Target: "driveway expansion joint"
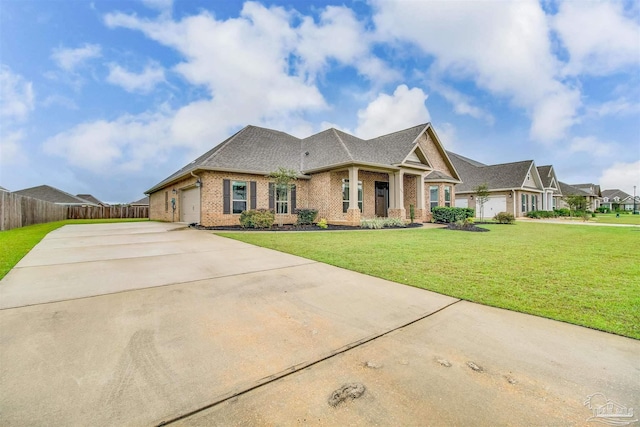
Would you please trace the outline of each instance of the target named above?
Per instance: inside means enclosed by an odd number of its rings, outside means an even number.
[[[423,315],[415,319],[383,332],[369,336],[345,345],[316,360],[296,364],[277,373],[264,377],[256,382],[256,384],[242,390],[222,395],[215,401],[202,407],[168,420],[161,421],[157,426],[166,426],[175,423],[212,408],[222,403],[230,401],[255,390],[308,368],[317,365],[334,357],[373,341],[414,324],[441,312],[450,307],[462,301],[460,298],[436,310]]]

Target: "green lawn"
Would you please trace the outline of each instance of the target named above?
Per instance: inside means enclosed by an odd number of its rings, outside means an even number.
[[[223,236],[297,255],[393,281],[484,304],[551,318],[640,339],[640,228],[574,226],[555,224],[519,223],[515,225],[485,225],[491,231],[487,233],[472,233],[439,229],[386,230],[342,232],[218,233]]]
[[[640,225],[640,215],[625,214],[621,214],[617,218],[615,213],[611,214],[596,214],[595,221],[599,223],[622,224],[631,224]]]
[[[1,280],[25,255],[50,232],[67,224],[88,224],[118,222],[149,221],[145,219],[94,219],[92,220],[69,220],[33,225],[0,232],[0,278]]]

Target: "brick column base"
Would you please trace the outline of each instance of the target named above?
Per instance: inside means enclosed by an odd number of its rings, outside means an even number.
[[[399,218],[403,220],[407,219],[406,218],[406,210],[403,208],[399,209],[388,209],[388,217],[391,218]]]
[[[361,213],[359,209],[347,209],[346,216],[346,222],[351,226],[360,226],[361,217]]]
[[[419,209],[415,209],[415,217],[414,221],[420,223],[425,221],[426,211],[427,210]]]

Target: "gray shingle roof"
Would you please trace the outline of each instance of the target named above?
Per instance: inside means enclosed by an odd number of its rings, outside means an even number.
[[[602,191],[602,197],[605,198],[605,197],[609,199],[609,200],[613,200],[614,197],[619,197],[621,201],[627,198],[632,198],[632,196],[621,190],[617,189],[608,189]]]
[[[600,186],[596,184],[590,183],[587,183],[583,184],[572,184],[570,185],[581,190],[589,194],[590,196],[595,197],[600,197],[601,193]]]
[[[20,195],[34,198],[47,201],[58,204],[73,205],[86,205],[95,206],[96,204],[73,195],[53,187],[46,185],[37,186],[13,192]]]
[[[301,174],[338,165],[352,163],[366,163],[384,166],[391,166],[401,164],[416,145],[416,138],[430,126],[426,123],[376,138],[365,140],[335,129],[329,129],[302,139],[297,138],[283,132],[254,126],[247,126],[214,148],[179,170],[146,192],[150,193],[198,169],[221,170],[234,170],[250,173],[267,174],[281,167],[294,170]]]
[[[440,182],[441,181],[453,181],[458,182],[458,180],[440,171],[432,171],[425,177],[425,181],[436,181]]]
[[[87,201],[91,202],[98,205],[109,205],[107,204],[102,202],[90,194],[77,194],[76,197],[80,198]]]
[[[149,206],[149,197],[147,196],[144,197],[136,201],[130,203],[129,205],[136,206]]]
[[[589,193],[585,192],[580,189],[573,186],[565,183],[563,182],[559,182],[560,189],[563,195],[567,196],[574,195],[589,196]]]
[[[456,192],[474,191],[478,186],[486,183],[490,190],[522,188],[525,179],[533,164],[532,160],[493,165],[484,165],[452,152],[448,152],[449,156],[460,176],[463,182],[456,187]]]

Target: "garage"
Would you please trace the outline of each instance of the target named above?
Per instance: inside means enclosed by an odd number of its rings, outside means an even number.
[[[488,200],[484,203],[484,218],[493,218],[498,212],[507,212],[507,205],[506,196],[503,195],[499,196],[490,196]],[[480,219],[480,205],[476,202],[476,217]]]
[[[180,221],[188,223],[200,223],[200,187],[194,187],[194,188],[183,190],[181,192],[180,215]]]

